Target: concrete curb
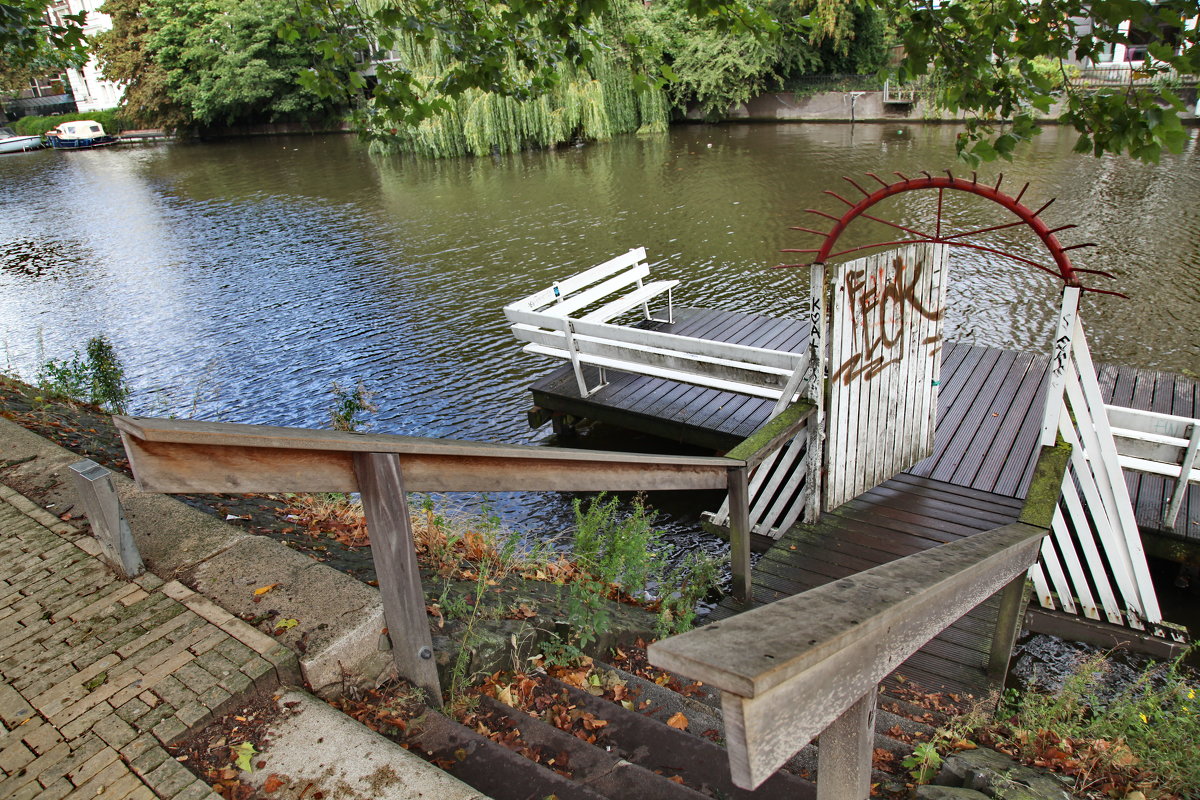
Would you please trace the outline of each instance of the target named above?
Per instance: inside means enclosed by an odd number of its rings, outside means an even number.
[[[440,800],[486,800],[486,796],[435,766],[417,757],[305,692],[289,691],[276,701],[284,714],[269,726],[266,737],[267,743],[256,758],[265,762],[263,769],[240,775],[242,781],[260,788],[273,776],[278,786],[269,796],[278,800],[291,800],[314,795],[313,790],[323,791],[325,797],[347,800],[411,800],[415,798],[436,798]]]
[[[271,620],[296,620],[296,625],[274,638],[258,631],[265,641],[284,645],[298,655],[301,674],[316,693],[337,695],[345,685],[380,681],[392,668],[390,656],[377,648],[384,625],[378,590],[268,538],[248,534],[168,496],[140,491],[128,477],[114,472],[113,480],[146,568],[166,581],[176,579],[234,617],[253,616]],[[0,418],[0,462],[11,465],[0,470],[0,480],[35,500],[40,506],[21,497],[13,503],[54,530],[76,530],[56,516],[74,507],[77,501],[69,479],[69,466],[83,458],[6,419]],[[278,584],[266,594],[254,595],[255,588]],[[284,671],[281,660],[272,661]]]

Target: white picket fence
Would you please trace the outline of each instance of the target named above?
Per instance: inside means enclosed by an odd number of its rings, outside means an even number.
[[[1096,619],[1101,618],[1136,629],[1166,635],[1115,442],[1078,311],[1079,289],[1066,287],[1051,362],[1041,444],[1053,445],[1059,435],[1072,449],[1070,463],[1052,528],[1053,535],[1044,538],[1038,562],[1029,571],[1040,605]]]

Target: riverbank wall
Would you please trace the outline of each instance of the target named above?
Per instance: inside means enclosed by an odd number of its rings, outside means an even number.
[[[729,109],[724,121],[767,122],[891,122],[949,124],[960,123],[968,116],[938,108],[918,95],[901,100],[880,90],[870,91],[841,91],[802,95],[790,92],[765,93]],[[1186,122],[1195,123],[1200,121],[1197,115],[1197,89],[1181,89],[1179,95],[1190,110],[1180,116]],[[1053,122],[1064,109],[1062,104],[1054,104],[1047,113],[1037,115],[1043,122]],[[701,109],[693,108],[684,116],[687,122],[706,122]]]

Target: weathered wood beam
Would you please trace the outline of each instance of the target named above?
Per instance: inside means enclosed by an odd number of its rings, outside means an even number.
[[[116,417],[137,483],[143,490],[170,493],[211,492],[354,491],[359,488],[352,461],[355,453],[393,453],[400,458],[408,491],[548,491],[725,489],[728,470],[744,463],[730,458],[632,454],[560,448],[493,444],[399,436],[147,418]]]
[[[394,454],[359,453],[353,456],[371,540],[371,550],[392,648],[393,661],[400,675],[426,691],[428,704],[441,705],[441,694],[421,580],[414,547],[410,516],[399,458]]]
[[[732,776],[738,786],[749,789],[756,787],[937,633],[1021,574],[1035,561],[1045,529],[1022,523],[1014,523],[901,559],[650,646],[651,663],[722,689]]]
[[[876,709],[877,687],[873,687],[860,698],[822,732],[819,738],[817,800],[866,800],[870,795],[870,788]]]

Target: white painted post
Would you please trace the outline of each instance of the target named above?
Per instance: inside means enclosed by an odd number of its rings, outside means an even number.
[[[111,479],[111,471],[93,461],[86,459],[71,465],[75,488],[105,559],[126,579],[143,573],[145,569]]]
[[[1066,286],[1063,291],[1061,308],[1053,345],[1049,368],[1040,446],[1052,446],[1056,443],[1059,426],[1059,412],[1063,402],[1063,394],[1067,373],[1071,367],[1072,355],[1072,341],[1077,332],[1078,310],[1080,291],[1078,287]]]
[[[877,685],[853,704],[821,733],[818,741],[817,800],[865,800],[869,798],[873,748]]]
[[[814,404],[814,412],[808,423],[806,490],[807,494],[804,511],[804,521],[808,523],[816,522],[820,516],[822,506],[823,490],[825,423],[826,369],[826,273],[824,264],[813,263],[810,267],[810,298],[809,317],[811,334],[809,350],[809,365],[808,376],[804,385],[807,399]]]

